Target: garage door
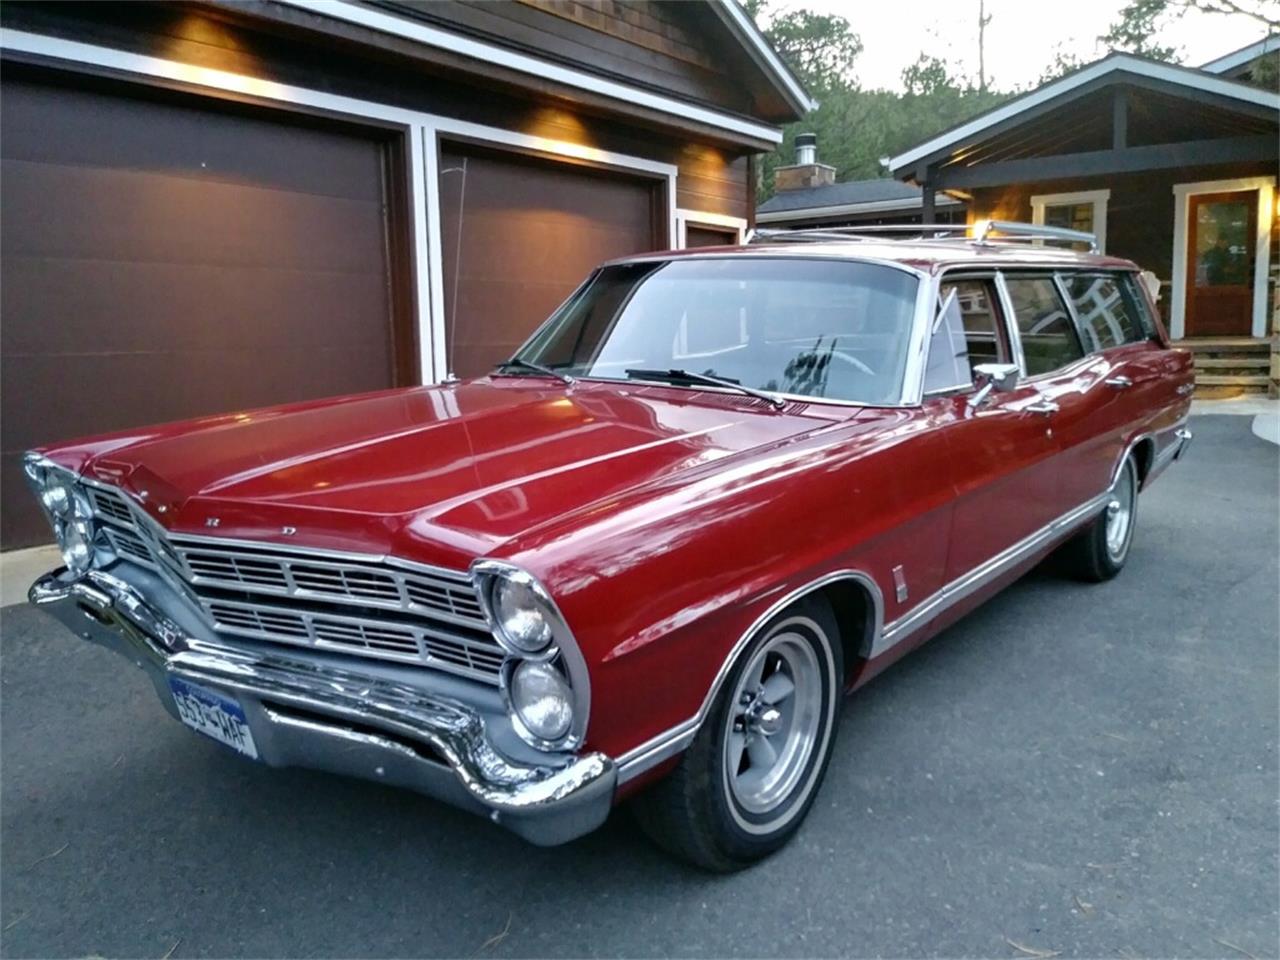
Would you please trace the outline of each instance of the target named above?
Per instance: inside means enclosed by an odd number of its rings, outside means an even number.
[[[448,144],[442,150],[440,172],[446,335],[450,371],[461,377],[480,375],[507,358],[600,261],[659,247],[656,181],[549,161]]]
[[[263,115],[220,112],[187,102],[163,102],[24,81],[4,83],[0,132],[0,198],[5,222],[0,247],[0,351],[2,355],[3,545],[9,548],[49,539],[19,477],[20,453],[30,445],[173,419],[390,386],[393,379],[393,337],[384,200],[385,145],[361,136],[282,123]]]

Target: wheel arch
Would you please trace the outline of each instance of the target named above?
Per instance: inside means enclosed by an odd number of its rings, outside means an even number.
[[[683,751],[697,734],[741,654],[766,625],[782,612],[812,596],[821,596],[831,605],[841,634],[840,640],[844,657],[844,681],[848,681],[857,665],[868,657],[883,629],[883,595],[875,579],[864,571],[853,569],[841,569],[816,578],[787,593],[764,610],[739,637],[724,659],[695,715],[618,758],[619,784],[624,783]]]

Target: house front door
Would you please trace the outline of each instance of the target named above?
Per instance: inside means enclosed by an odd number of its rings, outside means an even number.
[[[1225,336],[1249,336],[1251,332],[1257,205],[1257,191],[1249,191],[1194,195],[1190,196],[1186,306],[1186,335],[1190,337]]]

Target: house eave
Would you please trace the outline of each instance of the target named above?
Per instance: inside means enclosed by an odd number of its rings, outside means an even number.
[[[627,109],[639,108],[685,123],[692,123],[752,144],[776,145],[783,139],[780,127],[748,117],[670,96],[659,92],[460,34],[432,24],[416,21],[348,0],[276,0],[278,4],[316,16],[353,25],[447,52],[483,65],[498,66],[518,74],[604,99]]]
[[[1045,85],[890,159],[888,165],[893,177],[910,178],[915,172],[915,167],[936,157],[998,125],[1006,123],[1024,112],[1035,109],[1113,74],[1127,73],[1192,89],[1280,112],[1280,94],[1253,87],[1195,69],[1168,65],[1125,54],[1115,54]]]

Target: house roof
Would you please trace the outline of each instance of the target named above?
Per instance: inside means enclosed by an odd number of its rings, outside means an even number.
[[[836,215],[848,213],[911,209],[922,205],[922,190],[917,186],[887,178],[842,182],[824,186],[779,192],[757,207],[757,220],[761,222],[813,215]],[[958,202],[940,194],[936,201],[940,206]]]
[[[931,159],[1023,114],[1053,101],[1066,102],[1095,89],[1101,84],[1121,81],[1128,77],[1144,78],[1174,88],[1179,87],[1253,106],[1280,112],[1280,94],[1227,79],[1203,70],[1164,63],[1125,53],[1114,53],[1003,104],[932,138],[890,159],[889,166],[895,175],[910,175],[909,168],[921,161]]]
[[[1224,74],[1236,68],[1247,64],[1261,56],[1274,51],[1280,50],[1280,35],[1271,35],[1263,39],[1220,57],[1202,64],[1198,69],[1216,74]]]
[[[713,7],[724,23],[738,39],[788,102],[801,114],[814,109],[819,105],[769,43],[752,19],[736,0],[710,0]]]

